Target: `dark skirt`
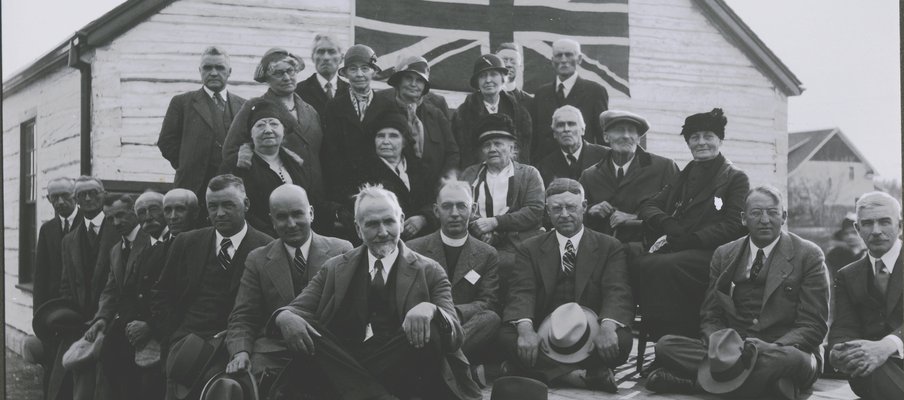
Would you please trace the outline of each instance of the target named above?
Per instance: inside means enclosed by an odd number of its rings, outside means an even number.
[[[691,249],[677,252],[660,254],[644,254],[636,258],[631,269],[632,286],[637,294],[645,331],[655,339],[667,334],[673,334],[698,338],[700,330],[700,311],[709,281],[709,268],[714,250]]]

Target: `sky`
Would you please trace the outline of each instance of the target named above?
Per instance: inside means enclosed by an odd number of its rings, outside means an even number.
[[[901,180],[901,124],[899,2],[894,0],[841,1],[835,0],[725,0],[732,8],[803,83],[806,89],[803,95],[789,99],[789,131],[796,131],[839,127],[876,169],[880,178]],[[4,80],[73,35],[75,31],[120,4],[123,0],[2,0],[2,64]]]

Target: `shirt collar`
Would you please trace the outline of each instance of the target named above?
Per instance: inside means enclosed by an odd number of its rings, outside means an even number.
[[[902,242],[900,239],[896,239],[895,242],[890,250],[880,257],[889,273],[889,274],[893,272],[896,263],[899,256],[901,252],[902,246]],[[877,258],[872,256],[867,249],[867,253],[874,273],[879,272],[875,270],[875,265]]]
[[[556,76],[556,87],[554,88],[557,92],[559,84],[564,84],[564,91],[566,96],[568,95],[576,82],[577,77],[578,75],[576,71],[575,73],[564,81],[560,81],[560,77]]]
[[[158,239],[150,235],[150,242],[151,246],[153,246],[162,241],[162,238],[167,237],[165,236],[169,233],[169,229],[166,225],[163,230],[160,234]]]
[[[491,176],[495,178],[508,178],[514,176],[514,171],[513,162],[510,161],[508,165],[504,168],[497,174],[495,174],[487,170],[487,176],[489,177]]]
[[[229,238],[232,244],[232,249],[237,249],[240,245],[247,233],[248,228],[248,224],[244,222],[242,229],[237,233]],[[216,244],[218,252],[220,244],[225,237],[220,232],[215,230],[216,238]]]
[[[558,242],[559,246],[560,254],[564,254],[566,245],[568,240],[570,240],[576,252],[578,251],[579,244],[583,235],[584,230],[582,226],[581,229],[571,237],[566,237],[556,230],[556,235]]]
[[[767,259],[770,257],[771,253],[781,238],[781,235],[780,235],[769,244],[762,249],[764,253],[765,259]],[[751,241],[753,240],[748,239],[749,253],[751,262],[755,259],[757,252],[759,248]]]
[[[310,252],[310,247],[312,242],[313,232],[307,237],[307,239],[300,247],[303,257],[307,260],[309,256]],[[290,245],[283,241],[284,246],[292,259],[295,255],[296,247]]]
[[[136,225],[133,229],[127,236],[123,237],[125,239],[132,243],[134,242],[140,229],[140,224],[136,224]]]
[[[387,276],[395,262],[400,252],[399,253],[398,247],[394,247],[391,253],[387,255],[381,259],[383,266],[384,276]],[[377,260],[376,256],[375,256],[368,250],[367,252],[368,256],[368,260],[369,272],[374,273],[374,265]]]
[[[215,94],[215,92],[205,86],[202,86],[203,89],[211,99],[213,99]],[[220,93],[224,100],[225,101],[227,101],[228,97],[228,93],[226,88],[225,87],[218,93]]]
[[[633,162],[634,156],[632,156],[632,158],[627,161],[624,165],[620,166],[619,166],[613,161],[611,162],[615,172],[619,167],[623,168],[623,173],[627,173],[628,170],[630,166]]]
[[[93,219],[88,219],[90,218],[85,217],[85,224],[84,224],[86,231],[89,227],[89,224],[93,223],[97,228],[101,228],[100,227],[103,223],[105,216],[104,212],[100,211]]]
[[[69,226],[72,227],[74,223],[75,216],[76,216],[78,212],[78,207],[74,208],[70,215],[67,217],[63,216],[59,216],[61,223],[65,225],[65,223],[68,219],[69,223]]]
[[[448,237],[445,233],[440,230],[441,239],[444,244],[451,247],[460,247],[464,246],[468,238],[468,235],[458,239]]]
[[[324,77],[318,73],[314,73],[319,83],[321,88],[325,90],[325,86],[327,83],[331,83],[333,91],[337,88],[338,80],[338,74],[335,74],[331,80],[328,80]]]
[[[397,165],[393,165],[388,162],[388,161],[381,157],[377,157],[385,164],[395,173],[397,168],[399,172],[407,172],[407,163],[406,159],[403,155],[400,159],[399,163]]]
[[[576,160],[580,160],[580,156],[583,149],[583,139],[580,144],[578,149],[573,153],[572,153],[574,157]],[[565,152],[565,151],[560,149],[562,153],[566,160],[569,153]]]

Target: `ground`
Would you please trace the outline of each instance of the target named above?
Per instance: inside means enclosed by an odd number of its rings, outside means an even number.
[[[6,348],[6,398],[18,400],[39,400],[42,398],[41,382],[41,367],[33,364],[29,364],[20,356],[14,352]]]

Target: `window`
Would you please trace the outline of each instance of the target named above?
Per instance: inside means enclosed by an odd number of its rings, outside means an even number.
[[[20,190],[19,241],[19,284],[31,283],[33,279],[33,265],[35,257],[37,236],[36,206],[37,196],[35,138],[35,121],[31,120],[20,125]]]

